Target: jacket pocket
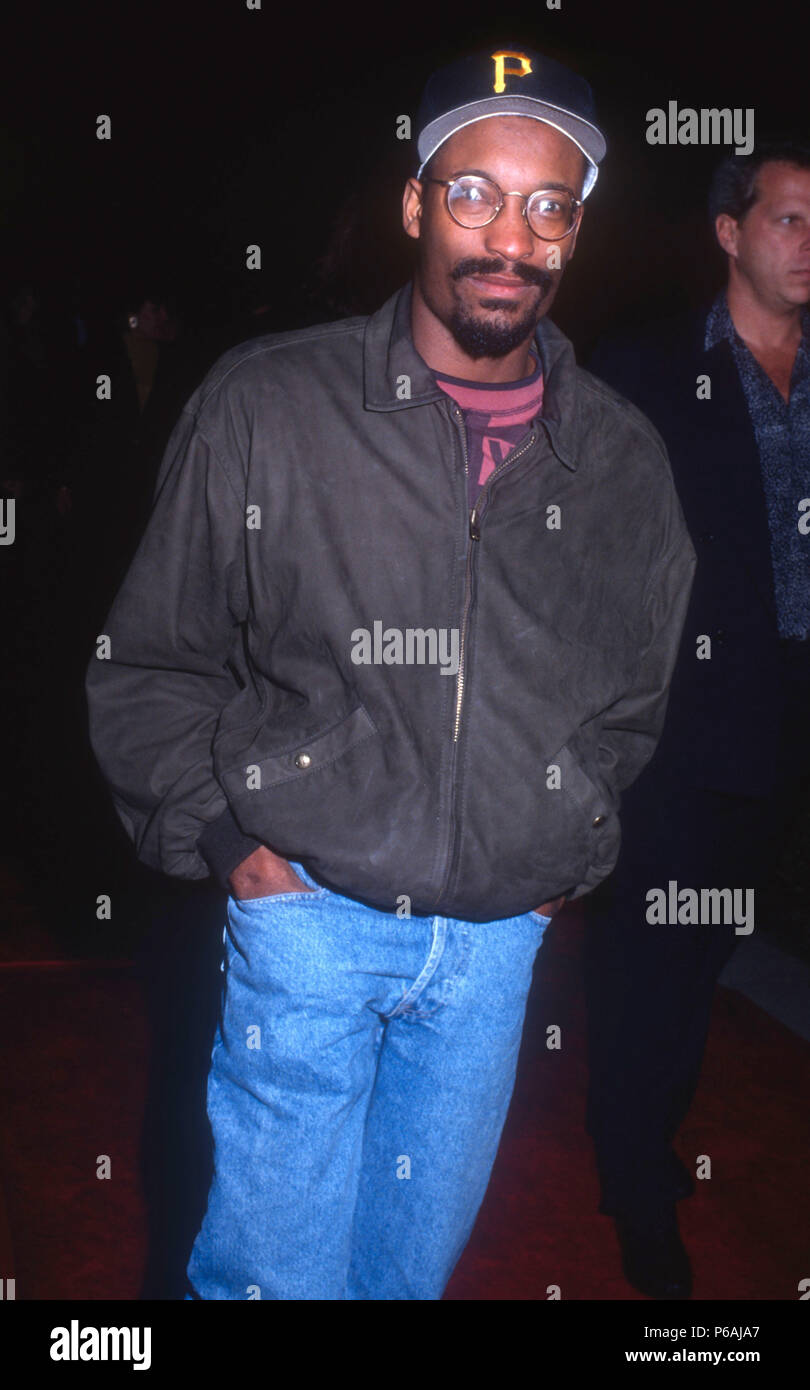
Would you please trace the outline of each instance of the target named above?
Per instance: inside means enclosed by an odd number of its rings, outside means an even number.
[[[251,755],[251,749],[246,752],[239,766],[222,772],[219,778],[229,798],[236,801],[243,797],[254,796],[257,789],[265,790],[311,777],[326,768],[348,751],[366,739],[377,735],[377,730],[367,711],[359,705],[346,716],[312,735],[301,737],[289,743],[283,750],[264,757]],[[267,730],[262,732],[266,740]]]
[[[581,829],[585,871],[593,865],[608,870],[615,864],[621,841],[617,801],[598,774],[591,778],[568,746],[564,745],[551,761],[560,767],[560,789],[574,807]],[[581,879],[587,875],[583,871]]]

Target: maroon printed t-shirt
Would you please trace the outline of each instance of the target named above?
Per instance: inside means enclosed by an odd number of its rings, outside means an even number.
[[[530,354],[535,367],[531,375],[517,382],[486,384],[434,373],[437,384],[458,403],[465,415],[468,452],[468,496],[471,510],[482,487],[496,467],[502,463],[511,449],[524,437],[531,422],[542,410],[544,384],[541,364],[534,354]]]

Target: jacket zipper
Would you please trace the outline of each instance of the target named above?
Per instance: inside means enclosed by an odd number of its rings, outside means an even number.
[[[479,504],[495,478],[512,466],[532,445],[536,437],[533,429],[526,444],[521,446],[516,454],[494,471],[476,498],[468,523],[468,536],[465,571],[465,586],[462,613],[462,627],[459,648],[459,670],[457,676],[456,697],[453,724],[452,755],[449,772],[452,790],[451,795],[449,841],[444,878],[436,902],[437,911],[454,872],[458,849],[458,825],[455,818],[455,807],[457,795],[456,779],[456,762],[461,723],[461,713],[464,688],[466,643],[471,597],[474,543],[480,539],[480,521]],[[454,402],[452,409],[456,421],[461,423],[464,467],[465,508],[467,504],[469,467],[465,425],[460,407]]]
[[[453,736],[453,742],[457,743],[459,737],[465,674],[465,651],[471,593],[472,570],[474,547],[468,543],[466,561],[465,586],[460,643]],[[480,518],[479,505],[484,495],[496,478],[515,463],[532,445],[535,437],[533,429],[526,444],[494,470],[479,493],[471,512],[468,529],[470,541],[476,542],[480,540]],[[461,409],[456,405],[455,410],[456,419],[461,422],[465,480],[465,500],[467,493],[469,468],[466,435]]]

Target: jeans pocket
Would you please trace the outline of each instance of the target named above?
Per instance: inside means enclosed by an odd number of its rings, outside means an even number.
[[[264,896],[245,899],[236,898],[231,894],[231,900],[239,910],[246,911],[250,909],[266,907],[276,902],[287,901],[295,902],[322,897],[327,891],[324,887],[309,888],[302,885],[301,889],[288,892],[276,893]]]

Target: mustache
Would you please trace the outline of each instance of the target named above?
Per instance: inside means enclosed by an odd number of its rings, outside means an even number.
[[[484,260],[470,257],[458,262],[451,273],[451,278],[456,281],[474,275],[491,275],[506,274],[543,289],[548,289],[553,283],[553,278],[549,272],[539,267],[521,264],[508,268],[502,259]]]

